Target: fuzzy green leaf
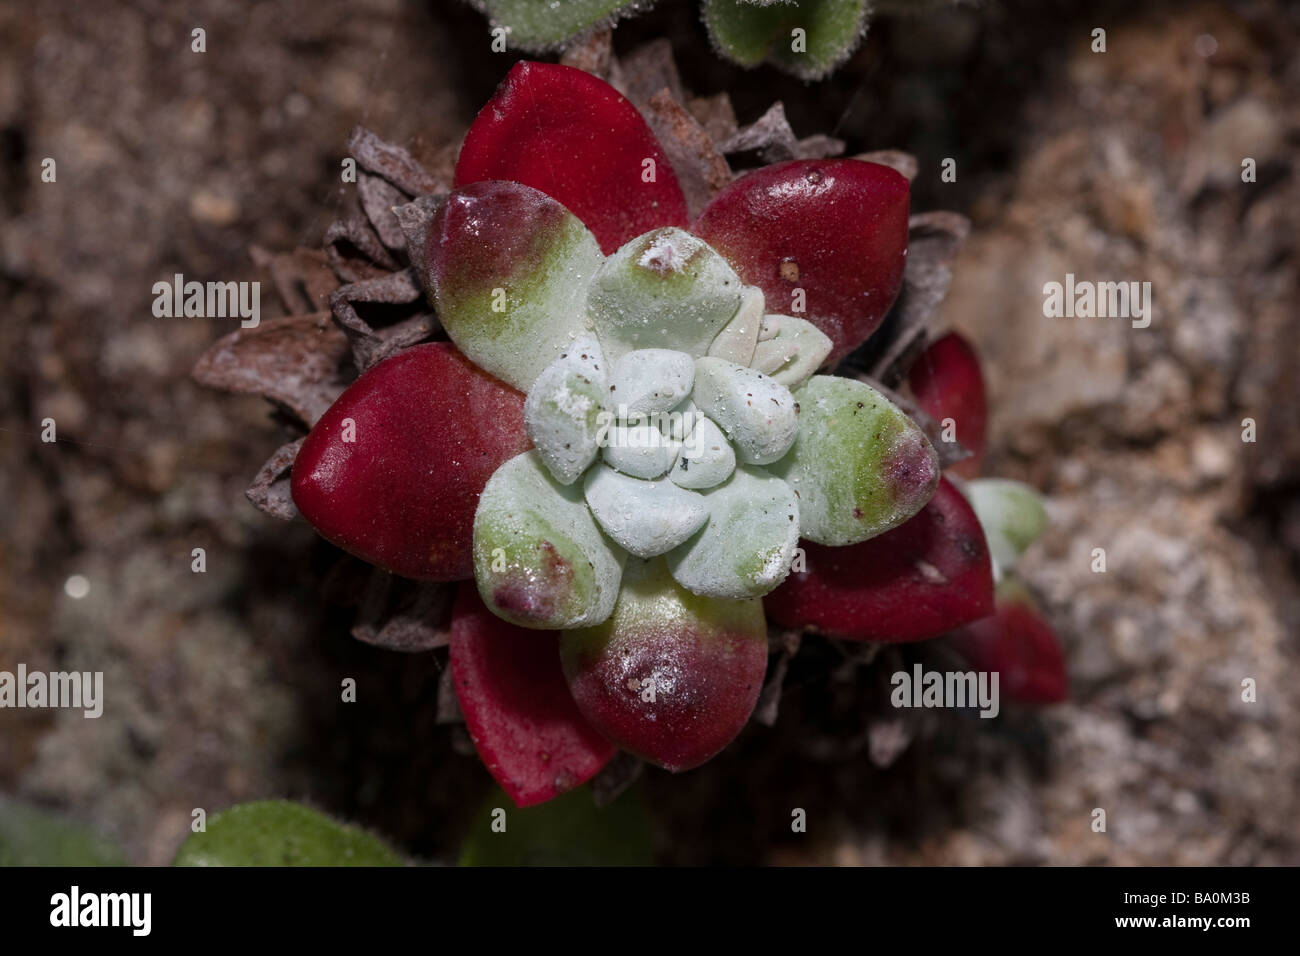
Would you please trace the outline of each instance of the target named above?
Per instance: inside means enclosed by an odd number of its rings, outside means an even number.
[[[645,0],[477,0],[477,4],[489,15],[492,25],[506,28],[509,44],[513,47],[535,51],[545,51],[562,45],[578,35],[598,26],[611,23],[621,15],[632,13],[649,5]]]
[[[175,866],[401,866],[405,861],[382,841],[356,826],[340,823],[313,809],[289,801],[267,800],[236,805],[207,820],[206,831],[191,834],[181,846],[174,860]]]
[[[821,79],[848,58],[866,31],[869,11],[866,0],[806,0],[757,3],[740,0],[703,0],[703,15],[711,40],[720,54],[745,67],[755,67],[765,60],[806,80]],[[803,30],[803,50],[797,50],[795,30]]]

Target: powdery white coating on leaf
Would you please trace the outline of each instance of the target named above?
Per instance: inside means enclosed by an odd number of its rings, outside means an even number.
[[[696,425],[704,418],[691,398],[687,398],[668,413],[658,416],[657,420],[661,432],[666,436],[678,441],[684,441],[688,439]]]
[[[692,397],[702,412],[720,426],[733,442],[738,459],[749,464],[769,464],[778,460],[790,449],[798,430],[798,418],[793,397],[788,389],[770,377],[753,369],[712,357],[704,357],[696,361],[696,382]]]
[[[759,342],[765,342],[777,337],[780,331],[782,315],[766,314],[764,317],[760,327]],[[755,365],[751,361],[750,365]]]
[[[540,374],[528,394],[524,408],[525,427],[537,451],[555,479],[566,485],[573,483],[591,464],[599,453],[600,414],[607,409],[608,381],[603,357],[594,335],[580,337]]]
[[[736,315],[718,335],[708,349],[708,355],[720,358],[742,365],[750,365],[764,322],[765,298],[761,290],[753,286],[746,286],[744,291],[741,305]]]
[[[1048,520],[1042,497],[1035,489],[1023,483],[1009,479],[983,478],[963,483],[953,482],[969,501],[984,531],[992,559],[995,580],[999,582],[1021,555],[1047,528]]]
[[[799,496],[804,537],[821,544],[841,546],[864,541],[900,525],[918,512],[936,491],[940,476],[939,457],[921,429],[903,411],[866,383],[841,377],[815,375],[794,394],[800,406],[798,437],[789,455],[771,465],[773,473],[785,479]]]
[[[536,452],[527,452],[506,462],[494,473],[481,494],[474,524],[474,574],[482,600],[501,618],[524,627],[552,629],[589,626],[603,621],[613,611],[626,554],[605,538],[590,513],[579,486],[556,483]]]
[[[685,352],[694,357],[704,355],[713,340],[740,309],[743,285],[730,265],[704,241],[676,227],[666,227],[635,237],[606,259],[593,278],[587,292],[587,317],[600,339],[608,359],[617,362],[626,352],[648,348],[665,348]]]
[[[634,477],[648,479],[660,477],[672,467],[682,446],[679,442],[665,436],[656,425],[642,422],[634,424],[617,423],[606,432],[603,453],[605,462],[619,471]]]
[[[715,487],[728,479],[735,469],[736,457],[730,443],[717,425],[707,418],[701,417],[694,430],[686,440],[676,463],[668,475],[672,481],[684,488],[700,490]]]
[[[584,289],[603,259],[597,241],[585,225],[559,203],[535,189],[514,182],[490,181],[470,184],[453,192],[432,221],[428,281],[432,288],[439,319],[453,342],[479,367],[522,391],[528,391],[541,371],[583,332]]]
[[[708,518],[709,512],[701,495],[681,488],[666,479],[645,480],[628,476],[602,465],[590,470],[583,482],[587,503],[600,526],[616,543],[637,557],[648,558],[665,553],[685,541],[701,527]]]
[[[752,366],[792,390],[803,384],[826,360],[833,348],[830,338],[810,322],[796,317],[780,316],[777,336],[759,343],[756,349]]]
[[[665,556],[672,575],[681,585],[694,593],[711,597],[736,599],[762,596],[777,586],[788,575],[800,533],[799,505],[792,490],[782,480],[760,469],[740,467],[726,483],[703,493],[710,515],[707,526],[694,537]]]
[[[670,411],[690,393],[694,379],[694,366],[692,357],[686,353],[669,349],[649,348],[626,353],[614,365],[609,382],[609,396],[611,404],[623,415],[625,408],[629,417]]]

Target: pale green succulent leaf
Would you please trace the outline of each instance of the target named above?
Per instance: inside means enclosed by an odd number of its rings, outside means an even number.
[[[788,389],[771,378],[753,369],[718,358],[707,356],[696,360],[696,380],[692,397],[701,412],[718,424],[733,442],[738,460],[751,464],[768,464],[781,458],[791,446],[799,429],[794,398]]]
[[[477,366],[522,391],[528,391],[540,372],[587,331],[583,314],[586,287],[604,259],[598,243],[586,226],[558,202],[538,191],[517,183],[475,184],[450,194],[436,222],[437,251],[431,258],[431,279],[439,320],[452,340]]]
[[[995,478],[981,478],[965,482],[961,488],[976,514],[984,531],[994,565],[995,577],[999,579],[1013,566],[1026,549],[1046,531],[1048,520],[1042,496],[1033,487],[1014,480]]]
[[[710,512],[707,525],[692,538],[665,556],[673,578],[690,592],[709,597],[736,599],[759,597],[777,587],[788,575],[799,537],[799,504],[788,484],[762,469],[740,466],[726,483],[702,493]]]
[[[736,468],[736,456],[731,444],[720,428],[710,419],[701,417],[694,428],[684,442],[677,460],[669,474],[671,480],[682,488],[701,490],[715,487],[728,479]]]
[[[679,350],[695,357],[704,355],[717,335],[736,314],[741,304],[743,284],[726,260],[702,240],[678,228],[668,227],[648,232],[629,241],[604,261],[587,290],[586,311],[608,359],[614,363],[635,349],[656,348]]]
[[[765,311],[765,297],[761,290],[753,286],[744,288],[741,305],[736,314],[717,336],[709,348],[707,354],[741,365],[751,365],[763,324]]]
[[[527,452],[504,463],[489,480],[481,494],[474,521],[473,552],[475,579],[483,602],[501,618],[524,627],[547,629],[589,626],[604,620],[614,607],[626,553],[604,537],[585,502],[581,484],[562,485],[551,476],[537,452]]]
[[[642,416],[654,413],[670,411],[690,394],[694,378],[693,358],[687,353],[671,349],[647,348],[625,353],[614,365],[610,378],[609,399],[620,416]]]
[[[617,422],[605,432],[602,458],[606,464],[626,475],[644,479],[658,478],[668,472],[677,459],[682,443],[666,435],[657,424],[649,421],[641,421],[633,423]]]
[[[920,427],[898,407],[865,382],[836,376],[815,375],[793,393],[799,408],[799,433],[789,453],[769,469],[784,479],[799,497],[802,536],[821,544],[839,546],[857,543],[892,529],[917,513],[933,497],[941,474],[937,453]]]
[[[586,500],[596,521],[610,538],[631,554],[641,558],[649,558],[665,553],[688,539],[708,520],[709,512],[702,495],[678,486],[665,478],[646,480],[624,475],[606,466],[601,465],[589,470],[583,482]]]
[[[833,348],[831,339],[813,324],[797,317],[780,316],[776,336],[758,343],[752,364],[755,369],[768,375],[780,384],[793,391],[805,382],[826,360]]]
[[[525,428],[537,451],[553,476],[562,484],[572,484],[598,456],[603,412],[608,412],[609,386],[603,357],[595,336],[585,335],[576,340],[538,376],[527,396],[524,407]]]

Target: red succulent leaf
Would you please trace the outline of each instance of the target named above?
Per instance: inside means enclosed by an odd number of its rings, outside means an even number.
[[[593,232],[606,255],[637,235],[662,226],[685,226],[689,220],[686,201],[668,159],[636,107],[608,84],[584,71],[561,65],[524,61],[517,64],[468,130],[455,170],[455,187],[485,180],[509,180],[536,188],[566,206]],[[642,179],[653,169],[652,182]]]
[[[530,447],[522,422],[523,395],[475,367],[450,343],[434,343],[410,348],[374,366],[344,391],[307,436],[292,469],[291,491],[298,510],[323,536],[348,552],[402,576],[426,580],[457,580],[472,577],[472,524],[479,494],[496,467]]]
[[[450,658],[454,687],[470,734],[487,769],[519,807],[542,803],[589,780],[613,757],[617,749],[585,721],[570,693],[562,673],[558,645],[560,632],[523,629],[498,618],[484,606],[473,583],[461,584],[452,616]]]
[[[736,737],[752,714],[762,687],[768,656],[766,625],[760,600],[715,600],[691,594],[673,581],[662,558],[646,562],[629,558],[618,603],[611,618],[596,627],[563,632],[561,658],[570,690],[584,716],[623,749],[674,772],[691,769],[711,759]]]
[[[715,196],[692,229],[726,257],[745,282],[761,287],[767,298],[767,312],[796,315],[813,323],[833,341],[830,363],[843,358],[878,328],[901,289],[908,239],[909,182],[891,167],[852,159],[790,161],[768,166],[747,174]],[[805,290],[805,312],[797,311],[796,289]]]
[[[992,613],[994,601],[991,561],[984,535],[975,514],[963,495],[945,479],[941,479],[934,496],[920,512],[896,529],[855,545],[833,548],[804,541],[807,569],[795,572],[764,600],[769,617],[784,627],[812,626],[834,637],[878,641],[913,641],[931,638]]]
[[[951,466],[950,470],[961,477],[974,478],[980,473],[985,451],[988,409],[984,380],[977,355],[969,342],[958,333],[952,332],[935,341],[917,358],[909,374],[910,387],[920,407],[938,422],[951,418],[955,423],[955,439],[973,454]]]
[[[998,590],[996,610],[993,615],[959,629],[953,636],[954,646],[976,670],[999,673],[999,692],[1006,700],[1033,705],[1059,703],[1068,697],[1068,680],[1063,650],[1051,626],[1038,611],[1027,592],[1014,582],[1006,581]]]

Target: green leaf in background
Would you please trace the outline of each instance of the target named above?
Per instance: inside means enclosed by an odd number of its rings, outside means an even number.
[[[206,831],[192,834],[181,846],[173,862],[178,866],[400,866],[405,862],[387,845],[358,827],[340,823],[313,809],[289,801],[271,800],[236,805],[214,816],[208,821]]]
[[[745,67],[757,66],[765,60],[806,80],[821,79],[847,59],[865,33],[869,14],[866,0],[708,0],[703,0],[703,17],[711,40],[720,54]],[[793,51],[793,32],[796,28],[804,30],[806,49],[802,52]]]
[[[125,866],[126,861],[119,848],[86,825],[57,814],[0,796],[0,867],[17,866]]]
[[[1010,479],[980,478],[966,482],[962,489],[983,527],[993,561],[995,580],[1000,580],[1014,565],[1024,551],[1047,530],[1048,518],[1042,496],[1031,486]]]
[[[626,866],[651,865],[652,845],[649,819],[638,789],[625,792],[605,808],[597,808],[587,787],[582,787],[542,804],[519,810],[503,792],[496,791],[476,818],[460,852],[461,866]],[[498,810],[504,811],[505,832],[493,832],[493,821],[502,817]]]
[[[543,50],[556,47],[593,27],[610,23],[620,15],[645,10],[652,4],[646,0],[471,0],[487,13],[492,25],[507,28],[507,40],[510,46],[531,50]]]

